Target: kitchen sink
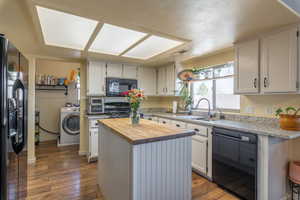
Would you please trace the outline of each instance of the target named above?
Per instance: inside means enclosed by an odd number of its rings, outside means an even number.
[[[207,119],[209,118],[202,116],[198,116],[188,115],[186,116],[178,116],[175,118],[183,119],[192,120],[196,120],[209,121],[213,121],[217,119],[210,118],[212,119]]]

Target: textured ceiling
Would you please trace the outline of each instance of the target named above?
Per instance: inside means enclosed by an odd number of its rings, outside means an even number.
[[[121,0],[10,0],[0,0],[0,32],[4,33],[23,52],[29,54],[35,54],[43,56],[73,59],[83,59],[87,57],[132,62],[142,62],[148,65],[160,64],[172,60],[179,49],[159,56],[146,61],[128,59],[100,54],[49,46],[44,45],[39,23],[36,14],[35,5],[38,5],[74,14],[80,16],[112,24],[173,38],[182,39],[190,42],[182,48],[187,49],[186,58],[203,55],[218,50],[232,46],[235,41],[272,28],[297,22],[299,18],[275,0],[129,0],[127,1]]]

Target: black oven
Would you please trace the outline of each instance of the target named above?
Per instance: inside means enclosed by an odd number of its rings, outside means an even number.
[[[133,79],[127,79],[113,78],[110,77],[106,78],[106,96],[109,97],[114,97],[125,96],[121,94],[124,92],[132,89],[136,89],[137,87],[137,80]]]
[[[213,181],[222,187],[230,191],[238,196],[243,199],[250,200],[257,200],[257,136],[255,135],[238,131],[234,131],[226,129],[214,128],[213,135],[213,142],[212,149],[213,153],[212,157],[213,163],[212,162],[213,172]]]

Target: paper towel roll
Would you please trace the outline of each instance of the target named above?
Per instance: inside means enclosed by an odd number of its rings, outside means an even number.
[[[174,114],[177,113],[177,106],[178,102],[177,101],[173,101],[173,112]]]

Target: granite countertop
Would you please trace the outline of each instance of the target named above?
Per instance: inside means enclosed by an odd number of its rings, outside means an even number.
[[[191,136],[196,133],[192,130],[188,130],[167,125],[158,124],[149,120],[141,119],[139,125],[132,125],[129,118],[119,118],[115,119],[102,119],[98,121],[105,126],[113,130],[114,133],[116,133],[125,139],[130,143],[135,145],[136,144],[140,144],[159,141],[173,139],[183,137]]]
[[[254,122],[239,121],[227,120],[208,120],[210,121],[202,120],[196,120],[180,118],[180,115],[177,115],[165,113],[148,113],[144,115],[148,115],[155,116],[170,119],[184,122],[208,126],[236,130],[255,134],[260,135],[262,135],[274,137],[285,139],[294,139],[300,137],[300,131],[292,131],[284,130],[279,127],[279,124],[274,123],[258,122],[260,121]]]

